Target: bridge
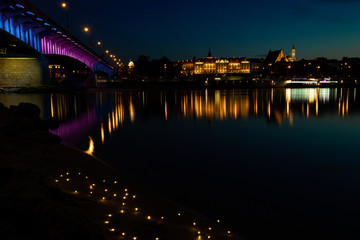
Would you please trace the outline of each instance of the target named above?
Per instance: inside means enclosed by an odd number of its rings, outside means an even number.
[[[0,0],[0,32],[1,32],[15,38],[28,48],[30,48],[41,56],[60,55],[70,57],[81,62],[94,72],[100,71],[112,75],[115,73],[114,67],[103,59],[88,46],[79,40],[52,20],[26,0]]]

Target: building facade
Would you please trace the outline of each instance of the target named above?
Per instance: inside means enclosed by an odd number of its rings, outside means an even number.
[[[178,61],[177,64],[181,66],[181,73],[184,75],[201,75],[222,74],[247,74],[251,73],[251,63],[245,58],[238,57],[236,58],[213,58],[211,55],[206,58],[195,60]]]

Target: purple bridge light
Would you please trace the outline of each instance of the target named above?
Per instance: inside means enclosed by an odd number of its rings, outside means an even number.
[[[86,65],[93,71],[101,71],[112,75],[115,71],[113,67],[88,47],[69,33],[39,10],[25,0],[0,0],[0,28],[10,34],[16,37],[43,55],[49,54],[64,55],[78,60]]]

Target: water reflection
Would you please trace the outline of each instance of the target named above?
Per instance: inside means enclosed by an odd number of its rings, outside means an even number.
[[[62,123],[59,129],[53,132],[69,139],[68,134],[86,134],[90,129],[100,123],[100,134],[103,144],[107,134],[109,136],[127,123],[135,123],[136,119],[143,120],[153,116],[160,116],[166,121],[176,118],[200,120],[205,119],[210,123],[214,121],[239,120],[247,120],[251,118],[263,118],[280,126],[286,122],[292,126],[297,123],[293,121],[296,115],[308,118],[320,117],[326,114],[336,114],[344,118],[351,113],[356,113],[359,108],[357,104],[358,100],[356,93],[357,89],[342,89],[314,88],[302,89],[266,89],[244,90],[164,91],[133,91],[99,92],[75,95],[65,94],[50,94],[50,108],[51,116],[59,119]]]

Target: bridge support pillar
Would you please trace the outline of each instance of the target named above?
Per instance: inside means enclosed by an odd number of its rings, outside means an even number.
[[[51,85],[50,84],[49,61],[44,58],[18,57],[0,57],[0,87],[35,87]]]

